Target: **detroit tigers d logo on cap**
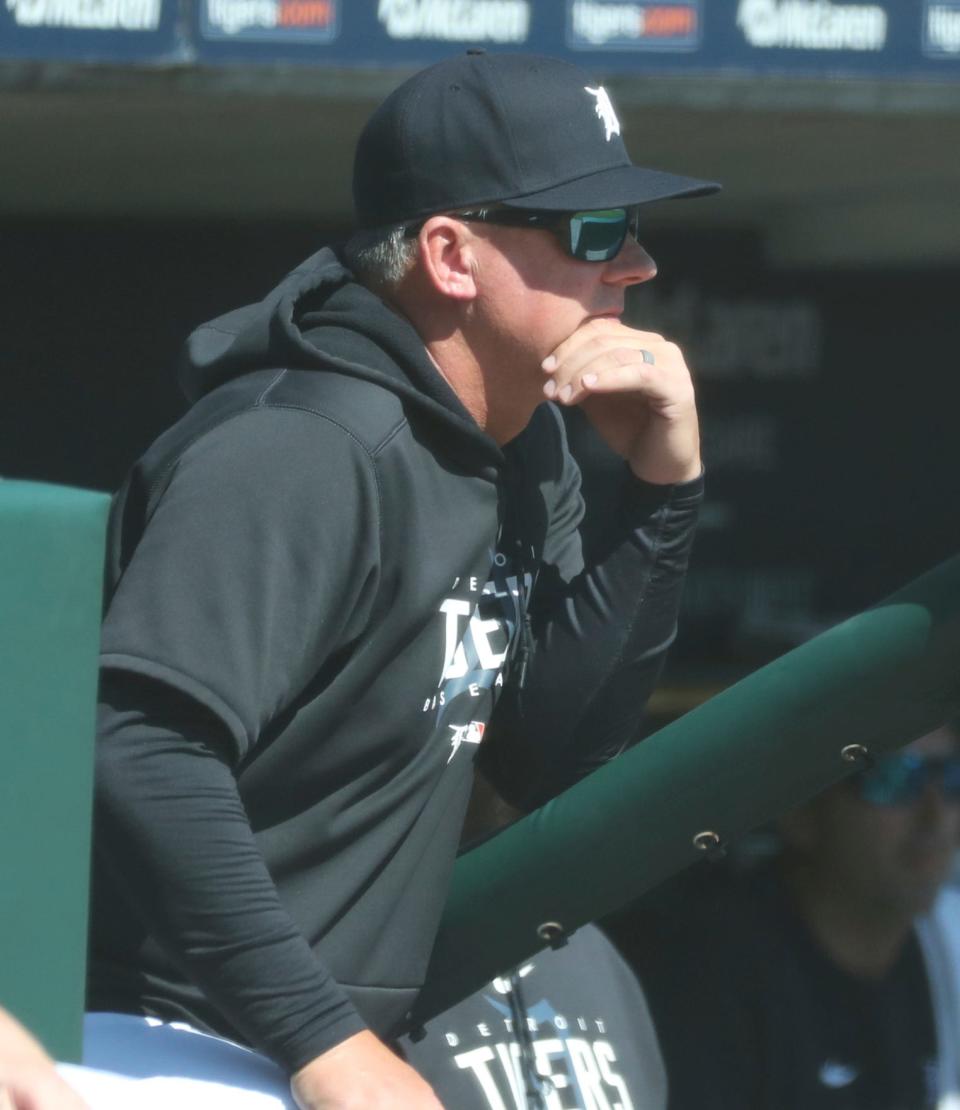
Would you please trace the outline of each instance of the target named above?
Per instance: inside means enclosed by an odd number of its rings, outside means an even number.
[[[604,125],[606,142],[610,141],[613,135],[621,135],[621,129],[620,124],[609,96],[602,86],[595,88],[584,86],[586,92],[596,98],[595,109],[597,115]]]

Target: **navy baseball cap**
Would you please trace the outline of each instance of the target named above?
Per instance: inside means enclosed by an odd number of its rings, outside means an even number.
[[[480,204],[496,203],[524,209],[572,211],[626,207],[674,197],[702,196],[719,190],[718,184],[633,165],[623,142],[619,121],[606,90],[572,63],[544,56],[474,50],[428,67],[399,86],[374,112],[359,137],[354,160],[353,193],[358,227],[369,228],[411,222],[432,214]]]

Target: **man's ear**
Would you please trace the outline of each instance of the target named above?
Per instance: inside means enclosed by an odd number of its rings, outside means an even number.
[[[429,218],[424,224],[418,235],[418,245],[422,270],[429,283],[442,295],[461,301],[473,300],[476,296],[474,238],[464,223],[453,218],[441,215]]]

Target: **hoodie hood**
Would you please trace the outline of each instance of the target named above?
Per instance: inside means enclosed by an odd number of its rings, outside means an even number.
[[[469,437],[498,463],[503,457],[494,440],[483,432],[435,366],[413,326],[393,308],[356,281],[332,248],[324,248],[303,262],[259,303],[239,308],[198,327],[186,341],[178,379],[191,404],[218,387],[241,376],[270,368],[333,371],[374,383],[402,397],[407,405]]]

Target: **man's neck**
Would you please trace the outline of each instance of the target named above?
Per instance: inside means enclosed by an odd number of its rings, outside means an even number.
[[[520,405],[517,388],[510,390],[506,383],[497,386],[495,378],[484,370],[475,354],[465,343],[459,334],[426,344],[427,351],[439,371],[479,426],[501,446],[515,438],[527,425],[537,404],[543,398],[531,398],[528,405]]]
[[[406,318],[417,332],[438,371],[482,430],[502,446],[513,439],[526,427],[543,396],[518,377],[514,360],[502,352],[486,348],[471,337],[457,306],[417,299],[423,292],[415,283],[393,291],[387,300],[393,309]],[[424,310],[423,303],[430,304],[431,310]]]
[[[850,892],[825,883],[812,873],[799,868],[786,873],[785,880],[788,892],[803,921],[820,947],[835,964],[850,975],[867,980],[881,979],[891,970],[901,953],[912,929],[912,917],[898,908],[866,904]]]
[[[489,423],[489,405],[483,377],[479,367],[458,334],[425,341],[425,348],[436,368],[480,427],[486,431]]]

